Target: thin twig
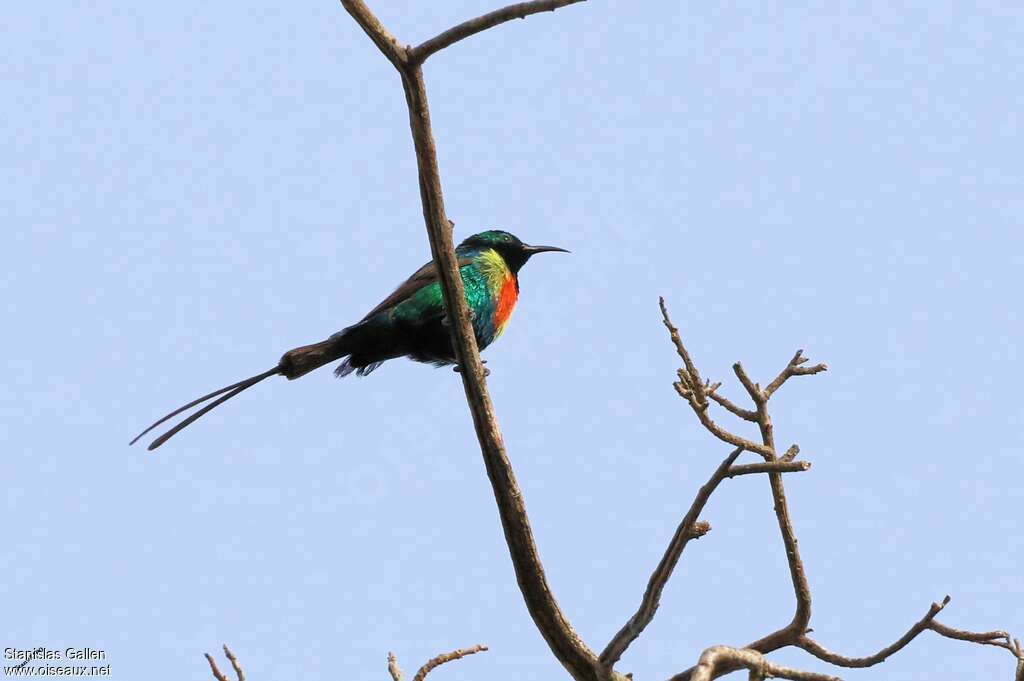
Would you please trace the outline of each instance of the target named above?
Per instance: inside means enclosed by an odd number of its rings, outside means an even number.
[[[431,55],[459,41],[488,29],[517,18],[521,19],[536,13],[555,10],[585,0],[537,0],[530,2],[516,3],[469,20],[449,29],[409,50],[409,61],[414,64],[421,64]]]
[[[749,395],[756,405],[760,406],[767,401],[767,397],[757,384],[752,381],[746,373],[740,362],[735,362],[732,367],[734,372]]]
[[[663,322],[669,332],[678,354],[683,361],[687,376],[680,375],[681,380],[692,384],[684,386],[692,391],[698,406],[706,406],[706,400],[700,374],[681,340],[678,330],[673,324],[668,314],[665,302],[663,297],[659,297],[659,304],[663,318]],[[732,443],[738,446],[742,446],[738,443]]]
[[[388,671],[394,681],[402,681],[403,677],[403,674],[397,662],[397,659],[394,653],[389,651],[387,659],[388,663]]]
[[[754,650],[733,648],[725,646],[714,646],[704,651],[693,671],[692,681],[710,681],[723,673],[723,669],[735,670],[743,667],[751,670],[750,679],[762,679],[769,677],[788,679],[795,681],[841,681],[836,677],[819,673],[794,669],[774,664],[764,658],[762,654]]]
[[[236,657],[226,644],[224,644],[223,649],[226,656],[230,662],[236,674],[237,681],[245,681],[245,676],[241,667]]]
[[[714,390],[706,390],[707,396],[731,413],[747,421],[756,422],[757,418],[754,411],[742,408],[732,402],[727,398],[720,395]]]
[[[932,621],[928,628],[945,637],[985,645],[990,645],[1003,648],[1009,651],[1019,658],[1019,651],[1015,643],[1008,633],[1003,631],[973,632],[953,628],[936,621]]]
[[[807,358],[803,357],[803,350],[798,350],[787,366],[764,390],[765,395],[767,399],[790,378],[794,376],[813,375],[827,370],[827,365],[823,363],[808,367],[800,366],[806,362]]]
[[[720,440],[726,443],[745,450],[757,453],[766,458],[773,454],[761,444],[734,434],[718,425],[708,414],[706,400],[702,405],[692,389],[686,388],[683,378],[686,374],[681,368],[678,373],[681,380],[673,384],[678,394],[686,400],[702,425],[713,435]]]
[[[609,642],[600,655],[600,661],[607,669],[613,667],[628,647],[652,620],[660,603],[660,597],[665,585],[672,574],[687,543],[693,536],[693,528],[698,521],[699,515],[717,487],[727,476],[730,468],[744,449],[738,447],[724,459],[707,482],[700,488],[688,511],[680,523],[662,558],[649,579],[648,585],[637,610]]]
[[[609,669],[619,660],[624,652],[652,620],[659,606],[661,593],[672,574],[689,540],[701,536],[710,530],[709,526],[698,521],[699,516],[717,487],[724,479],[746,474],[777,472],[800,472],[810,468],[810,462],[783,462],[734,465],[735,461],[742,452],[743,448],[737,448],[724,459],[709,479],[699,490],[688,511],[680,523],[661,560],[650,577],[640,605],[635,613],[616,634],[601,653],[600,662]]]
[[[811,469],[811,463],[807,461],[780,461],[738,465],[732,466],[727,473],[727,477],[731,478],[743,475],[763,473],[776,473],[803,472]]]
[[[245,681],[245,675],[236,657],[226,644],[223,647],[224,653],[231,664],[236,676],[236,681]],[[228,681],[227,677],[220,671],[214,658],[210,654],[206,653],[204,655],[208,662],[212,673],[214,677],[217,681]]]
[[[488,650],[487,646],[478,644],[469,648],[457,649],[448,653],[442,654],[435,657],[430,660],[421,667],[414,677],[412,681],[424,681],[425,677],[435,668],[443,664],[477,653]]]
[[[941,603],[933,603],[926,614],[917,622],[909,628],[907,632],[892,644],[869,656],[854,658],[841,655],[825,648],[805,635],[797,639],[795,645],[822,660],[841,667],[856,668],[870,667],[883,661],[906,646],[923,631],[929,628],[934,618],[950,601],[948,594]]]
[[[212,673],[214,677],[217,681],[228,681],[226,677],[219,669],[213,657],[208,653],[203,653],[208,662]]]

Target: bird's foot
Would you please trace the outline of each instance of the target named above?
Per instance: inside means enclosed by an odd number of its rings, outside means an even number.
[[[446,327],[450,326],[450,319],[448,315],[444,315],[441,321],[442,325]],[[469,316],[470,322],[474,322],[476,319],[476,313],[473,309],[469,309]]]
[[[490,374],[490,370],[486,366],[482,368],[484,377],[488,377]],[[453,371],[457,373],[461,373],[461,368],[458,364],[453,367]],[[481,364],[487,365],[487,360],[482,359]]]

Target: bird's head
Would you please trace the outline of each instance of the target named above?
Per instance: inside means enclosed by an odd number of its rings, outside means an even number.
[[[570,252],[563,248],[551,246],[536,246],[523,243],[519,238],[508,232],[500,230],[490,230],[470,236],[459,245],[458,250],[472,250],[490,248],[498,252],[503,258],[513,272],[517,273],[530,257],[538,253],[547,252]]]

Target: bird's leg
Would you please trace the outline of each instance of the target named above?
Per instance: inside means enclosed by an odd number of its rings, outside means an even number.
[[[487,367],[483,367],[483,373],[484,377],[488,377],[490,375],[490,371]],[[461,368],[458,364],[453,367],[453,371],[457,373],[461,373]],[[481,364],[487,364],[487,360],[481,358]]]

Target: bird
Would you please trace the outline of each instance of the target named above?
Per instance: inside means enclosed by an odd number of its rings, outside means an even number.
[[[403,357],[440,367],[456,363],[437,269],[432,260],[416,271],[359,321],[319,342],[294,348],[284,353],[276,365],[268,370],[206,394],[176,409],[150,425],[128,444],[133,445],[150,431],[181,413],[206,402],[204,406],[152,441],[147,449],[155,450],[176,434],[213,409],[267,378],[278,374],[292,381],[336,360],[342,360],[333,373],[340,378],[353,374],[366,377],[387,360]],[[473,329],[479,349],[483,350],[503,334],[518,299],[520,270],[533,255],[545,252],[570,252],[561,247],[529,245],[507,231],[493,229],[469,236],[455,249]]]

